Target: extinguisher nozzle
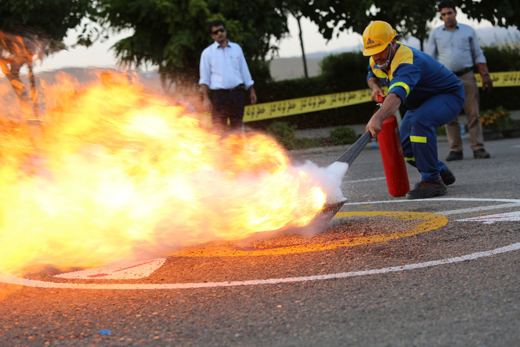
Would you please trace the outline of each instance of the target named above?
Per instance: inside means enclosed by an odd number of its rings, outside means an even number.
[[[351,165],[352,163],[357,157],[365,147],[370,140],[372,136],[370,131],[368,131],[360,137],[352,146],[339,157],[336,161],[343,162],[348,164]]]

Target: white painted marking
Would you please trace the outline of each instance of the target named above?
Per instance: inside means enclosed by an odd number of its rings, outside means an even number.
[[[354,205],[381,204],[392,203],[414,202],[429,201],[458,201],[481,202],[509,202],[509,204],[494,205],[486,206],[481,206],[472,208],[434,212],[437,214],[446,215],[461,214],[491,210],[505,208],[509,208],[520,207],[520,200],[514,199],[484,199],[462,198],[435,198],[433,199],[409,200],[378,201],[372,201],[349,203],[347,203],[343,206]]]
[[[458,220],[456,220],[461,222],[470,221],[476,221],[483,222],[483,224],[492,224],[499,221],[520,221],[520,212],[513,212],[509,213],[505,213],[501,214],[490,215],[479,217]]]
[[[66,273],[54,276],[58,278],[75,279],[128,279],[138,279],[147,277],[164,264],[166,258],[162,258],[146,261],[127,263],[120,264],[116,266],[111,266],[100,268],[90,269]]]
[[[438,202],[443,201],[457,201],[480,202],[504,202],[520,204],[520,199],[492,199],[470,198],[430,198],[432,199],[408,200],[405,199],[399,200],[371,201],[358,202],[345,204],[344,206],[349,205],[358,205],[375,204],[398,203],[418,203],[428,201]]]
[[[474,253],[458,257],[426,262],[393,267],[361,271],[311,276],[269,279],[263,280],[233,281],[225,282],[191,283],[153,284],[83,284],[46,282],[19,278],[8,274],[4,274],[0,273],[0,282],[31,287],[48,288],[75,289],[136,290],[187,289],[225,287],[255,285],[277,284],[327,280],[334,279],[341,279],[353,277],[399,272],[417,269],[426,268],[442,265],[453,264],[514,251],[520,249],[520,242],[507,246],[488,251]]]
[[[337,279],[360,276],[380,274],[404,271],[441,265],[457,263],[514,251],[520,249],[520,243],[515,243],[507,246],[488,251],[474,253],[464,256],[402,266],[354,272],[341,273],[324,275],[258,280],[221,282],[193,283],[151,284],[84,284],[47,282],[20,278],[6,273],[0,273],[0,283],[3,283],[33,287],[48,288],[77,289],[87,289],[130,290],[185,289],[204,288],[225,287],[247,285],[253,285],[274,284]],[[379,204],[390,203],[436,201],[436,202],[445,201],[491,202],[502,202],[520,204],[520,200],[516,199],[484,199],[462,198],[433,198],[435,199],[407,200],[373,201],[349,203],[343,206],[354,205]],[[499,208],[508,207],[512,207],[511,204],[503,204],[489,207]],[[474,209],[465,209],[469,212],[474,212]],[[449,214],[450,211],[446,211],[442,213]],[[456,210],[463,214],[462,210]]]
[[[506,204],[487,206],[477,207],[465,209],[454,210],[441,212],[436,212],[439,214],[445,215],[462,214],[474,212],[478,212],[482,211],[498,209],[505,208],[520,207],[520,204],[516,203],[512,203],[510,204]]]
[[[385,180],[387,178],[383,177],[380,177],[376,178],[369,179],[355,180],[342,182],[345,183],[355,183],[371,181],[381,180]]]

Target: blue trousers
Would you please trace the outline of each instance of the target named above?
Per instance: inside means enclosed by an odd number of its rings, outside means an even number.
[[[428,99],[420,106],[416,109],[407,111],[402,121],[400,128],[400,134],[404,156],[407,163],[417,168],[422,176],[421,180],[426,182],[434,180],[445,174],[447,169],[445,164],[438,159],[437,141],[436,128],[445,125],[455,118],[461,111],[465,102],[464,92],[461,88],[460,92],[449,94],[441,94],[435,95]]]

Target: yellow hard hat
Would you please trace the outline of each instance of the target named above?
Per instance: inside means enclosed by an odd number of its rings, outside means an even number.
[[[382,52],[395,37],[396,36],[396,32],[391,25],[386,22],[382,21],[374,21],[364,30],[363,35],[363,42],[364,46],[363,53],[364,56],[371,56],[376,54]]]

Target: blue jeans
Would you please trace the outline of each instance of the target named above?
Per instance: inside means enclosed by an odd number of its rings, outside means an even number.
[[[400,134],[404,156],[407,163],[417,168],[422,176],[422,181],[428,182],[436,179],[445,174],[447,169],[445,164],[438,159],[436,128],[445,125],[455,118],[463,108],[465,100],[464,92],[461,88],[460,92],[448,94],[441,94],[435,95],[428,99],[420,106],[416,109],[407,111],[400,126]]]

